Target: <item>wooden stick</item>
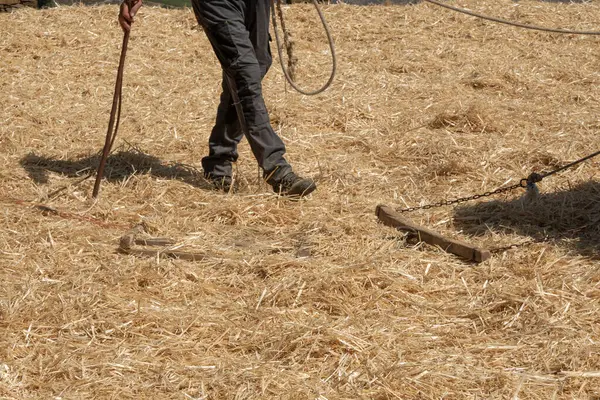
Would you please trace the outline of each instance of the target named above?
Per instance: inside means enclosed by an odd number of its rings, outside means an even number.
[[[168,247],[159,248],[155,247],[154,249],[148,248],[135,248],[134,245],[147,246],[173,246],[177,241],[167,238],[139,238],[138,236],[146,233],[145,225],[139,223],[121,237],[119,243],[119,249],[122,253],[145,257],[156,257],[181,259],[191,261],[200,261],[206,258],[205,254],[188,252],[173,250],[169,250]]]
[[[445,251],[475,262],[480,263],[489,259],[492,256],[489,250],[479,248],[465,242],[446,237],[436,232],[416,224],[402,216],[390,207],[383,205],[378,205],[376,209],[376,214],[379,220],[386,225],[394,227],[400,230],[410,232],[416,235],[420,241],[442,248]]]
[[[145,228],[143,224],[136,224],[132,229],[128,231],[120,238],[119,242],[119,246],[121,250],[127,250],[131,249],[133,245],[134,245],[138,235],[142,234],[146,232]]]
[[[122,85],[123,83],[123,74],[128,43],[129,39],[130,31],[125,31],[124,33],[120,58],[114,92],[113,96],[113,100],[105,142],[97,171],[97,174],[92,194],[92,198],[97,198],[99,194],[101,182],[104,172],[105,165],[116,137],[119,126],[121,111]],[[129,10],[131,10],[131,3],[129,0],[128,5]]]
[[[195,253],[180,251],[172,251],[157,249],[152,250],[150,249],[140,248],[142,249],[134,248],[125,249],[119,248],[120,251],[126,254],[142,257],[156,258],[157,256],[160,258],[168,258],[184,260],[191,261],[202,261],[206,259],[205,255],[201,253]]]

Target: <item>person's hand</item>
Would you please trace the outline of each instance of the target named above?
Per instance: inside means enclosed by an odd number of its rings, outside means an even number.
[[[119,18],[118,18],[120,26],[121,26],[124,32],[129,32],[131,28],[131,25],[134,21],[134,17],[137,12],[142,5],[142,0],[124,0],[120,7]]]

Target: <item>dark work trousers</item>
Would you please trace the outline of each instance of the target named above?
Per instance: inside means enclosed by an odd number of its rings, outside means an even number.
[[[292,169],[283,156],[285,152],[285,144],[272,128],[262,93],[261,81],[271,65],[272,59],[269,44],[269,0],[193,0],[192,4],[197,20],[204,30],[223,69],[222,92],[217,112],[216,122],[209,139],[209,155],[201,160],[205,173],[218,177],[232,175],[232,163],[238,159],[237,145],[245,134],[254,155],[266,175],[275,171],[271,179],[279,179]]]

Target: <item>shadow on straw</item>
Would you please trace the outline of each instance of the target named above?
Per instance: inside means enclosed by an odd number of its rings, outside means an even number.
[[[201,171],[192,166],[178,163],[167,163],[154,156],[146,154],[135,148],[116,151],[108,157],[104,175],[105,179],[111,182],[121,181],[135,174],[140,175],[147,174],[157,177],[168,179],[176,179],[202,189],[208,189],[212,188],[205,180]],[[96,170],[100,159],[99,155],[88,156],[81,159],[65,160],[42,156],[31,153],[21,159],[20,164],[25,169],[32,180],[38,184],[47,184],[49,179],[49,172],[57,173],[71,177],[79,177],[88,173],[92,170]]]
[[[542,240],[558,241],[563,240],[583,255],[600,256],[600,182],[590,181],[567,189],[549,193],[541,193],[532,201],[522,198],[510,201],[492,201],[469,206],[463,206],[456,208],[454,216],[454,225],[465,233],[471,235],[480,236],[488,232],[516,234]]]

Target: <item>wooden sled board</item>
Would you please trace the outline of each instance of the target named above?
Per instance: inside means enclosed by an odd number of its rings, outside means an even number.
[[[417,236],[420,241],[442,248],[445,251],[475,262],[480,263],[489,259],[492,256],[489,250],[476,247],[468,243],[462,241],[449,238],[429,229],[416,224],[403,216],[390,207],[383,205],[378,205],[376,209],[376,214],[379,220],[386,225],[405,231],[413,233]]]

